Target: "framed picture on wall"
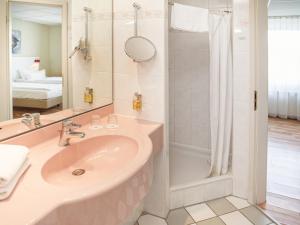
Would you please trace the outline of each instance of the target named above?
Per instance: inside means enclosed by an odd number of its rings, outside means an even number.
[[[12,30],[12,53],[15,54],[20,53],[21,49],[21,31],[17,30]]]

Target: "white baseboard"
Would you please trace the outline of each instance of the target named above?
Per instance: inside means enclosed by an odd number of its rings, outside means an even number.
[[[224,176],[208,178],[202,181],[197,183],[193,183],[182,186],[171,187],[170,192],[170,208],[173,209],[191,205],[211,200],[227,196],[232,194],[233,190],[233,180],[231,175],[224,175]]]

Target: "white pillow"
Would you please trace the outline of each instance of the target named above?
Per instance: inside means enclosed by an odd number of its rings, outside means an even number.
[[[21,78],[21,79],[26,80],[42,80],[46,79],[46,74],[45,70],[36,71],[29,69],[21,69],[23,70],[19,70],[19,74]]]
[[[39,71],[39,63],[35,63],[33,64],[28,68],[34,71]]]

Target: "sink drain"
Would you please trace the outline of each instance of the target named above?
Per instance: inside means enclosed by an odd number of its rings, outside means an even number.
[[[85,172],[85,170],[83,169],[77,169],[73,171],[72,174],[72,175],[76,176],[80,176],[84,174]]]

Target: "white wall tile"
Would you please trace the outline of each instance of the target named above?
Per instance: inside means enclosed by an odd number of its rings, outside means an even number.
[[[86,107],[88,106],[84,101],[83,95],[86,87],[90,87],[94,89],[94,106],[98,106],[106,104],[112,103],[112,6],[111,1],[81,0],[71,1],[72,16],[71,31],[70,35],[72,48],[78,45],[79,40],[85,37],[85,32],[84,25],[85,21],[83,7],[86,6],[92,8],[92,12],[89,17],[89,28],[90,46],[91,50],[90,53],[92,60],[88,62],[84,60],[82,54],[78,53],[71,58],[72,68],[72,80],[73,100],[72,105],[75,107]]]
[[[132,4],[135,2],[139,3],[142,7],[142,10],[157,10],[159,11],[164,10],[165,6],[165,2],[163,1],[152,1],[150,2],[146,0],[125,0],[127,1],[121,0],[115,0],[114,3],[114,8],[115,12],[131,12],[132,10]]]
[[[209,97],[210,93],[209,86],[209,40],[208,33],[194,33],[171,30],[170,35],[171,41],[169,44],[169,53],[173,66],[170,71],[170,79],[173,83],[171,84],[170,97],[173,99],[169,102],[171,114],[174,116],[174,142],[181,144],[186,144],[196,146],[202,148],[209,148],[210,144],[209,105]]]
[[[225,184],[226,180],[218,180],[220,181],[216,181],[208,183],[205,185],[204,190],[205,195],[204,196],[204,200],[207,201],[214,199],[220,198],[225,196],[229,193],[226,193],[227,189]]]
[[[143,0],[139,0],[135,1],[131,0],[115,0],[114,5],[114,99],[115,112],[131,116],[142,119],[160,122],[167,123],[166,114],[167,107],[166,102],[168,92],[166,80],[167,80],[167,74],[166,70],[168,66],[166,54],[167,49],[166,42],[166,34],[167,30],[166,23],[165,10],[167,2],[158,0],[151,1]],[[154,179],[152,187],[145,201],[145,210],[153,214],[161,216],[166,216],[168,209],[169,178],[168,175],[168,144],[166,144],[164,151],[155,156],[154,171]],[[142,63],[136,63],[125,54],[124,49],[124,44],[128,38],[134,35],[134,25],[133,21],[134,11],[132,5],[134,1],[140,4],[138,33],[151,40],[154,44],[157,50],[155,58],[150,61]],[[135,112],[132,108],[133,94],[137,91],[143,95],[143,108],[141,112]],[[167,132],[165,132],[165,138],[167,138]]]
[[[232,186],[233,182],[232,177],[226,176],[222,176],[224,177],[210,178],[197,184],[195,183],[193,187],[176,187],[176,189],[172,188],[171,189],[170,199],[171,203],[170,205],[171,209],[179,208],[180,207],[192,205],[197,203],[211,200],[222,197],[227,196],[232,194]]]

